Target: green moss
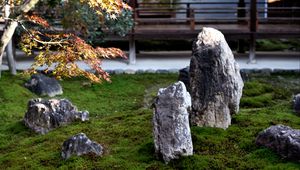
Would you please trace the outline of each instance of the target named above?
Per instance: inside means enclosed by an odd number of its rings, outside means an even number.
[[[65,80],[61,82],[65,93],[57,98],[69,98],[81,110],[88,110],[90,114],[90,121],[73,123],[54,130],[45,135],[38,135],[28,129],[21,121],[25,113],[28,99],[38,97],[23,87],[24,79],[19,76],[13,77],[4,72],[0,82],[0,169],[300,169],[299,164],[281,159],[277,154],[267,149],[255,146],[255,138],[260,131],[274,124],[282,124],[300,129],[299,118],[292,111],[290,103],[292,93],[300,90],[300,82],[296,81],[298,77],[289,75],[262,77],[253,77],[245,86],[241,103],[240,113],[232,117],[232,124],[228,129],[192,127],[192,136],[194,151],[194,155],[175,160],[166,165],[155,157],[152,133],[152,111],[149,107],[159,87],[165,87],[177,80],[177,74],[151,74],[129,75],[113,75],[112,83],[94,84],[86,85],[83,79]],[[65,161],[61,159],[60,151],[63,141],[80,132],[85,132],[87,136],[103,145],[106,153],[101,157],[95,157],[91,155],[79,157],[73,157]]]

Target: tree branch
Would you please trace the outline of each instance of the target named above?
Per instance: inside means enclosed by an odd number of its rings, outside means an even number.
[[[9,42],[13,36],[14,33],[16,28],[17,28],[18,24],[17,20],[20,20],[23,14],[27,13],[30,10],[40,1],[38,0],[29,0],[28,2],[20,6],[18,10],[15,11],[17,12],[13,14],[13,15],[15,19],[13,20],[8,21],[8,22],[3,32],[3,34],[1,38],[0,47],[0,78],[1,76],[1,70],[3,55],[6,47]]]
[[[43,41],[36,39],[34,35],[30,33],[30,32],[23,24],[19,22],[21,26],[32,39],[37,42],[45,45],[58,45],[62,47],[62,44],[68,44],[68,42],[63,42],[67,39],[63,39],[59,41]]]

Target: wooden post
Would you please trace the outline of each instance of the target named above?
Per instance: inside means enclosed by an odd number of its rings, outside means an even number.
[[[249,59],[248,63],[256,63],[255,57],[255,53],[256,35],[258,25],[257,14],[257,0],[251,0],[250,11],[250,44],[249,55]]]
[[[195,20],[194,9],[190,9],[190,28],[193,32],[195,29]]]
[[[246,15],[245,2],[244,0],[239,0],[238,5],[237,15],[238,17],[238,24],[245,24],[247,23],[245,19]]]
[[[189,18],[190,18],[190,3],[185,4],[187,5],[186,12],[186,17]]]
[[[135,31],[134,27],[133,27],[129,36],[129,64],[135,64],[136,62],[136,50],[135,37],[134,35]],[[133,17],[135,23],[135,19],[138,18],[138,11],[135,9],[138,7],[138,3],[137,0],[130,0],[130,6],[132,7],[134,14],[133,12]]]
[[[6,55],[8,63],[8,65],[10,72],[12,75],[16,75],[17,74],[16,69],[16,64],[14,59],[13,44],[11,39],[7,45],[6,50]],[[5,18],[9,18],[10,12],[10,4],[9,0],[6,0],[5,3]],[[7,25],[7,20],[6,23]]]
[[[238,24],[247,24],[247,21],[245,20],[246,14],[245,4],[245,0],[239,0],[238,3],[238,7],[237,11],[238,21],[237,19]],[[239,39],[238,42],[238,53],[245,53],[244,44],[245,44],[244,40],[245,41],[244,39]]]
[[[135,64],[136,62],[136,52],[135,39],[133,33],[131,36],[130,34],[129,41],[129,64]]]

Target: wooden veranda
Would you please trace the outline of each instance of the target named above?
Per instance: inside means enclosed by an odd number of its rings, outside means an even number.
[[[122,38],[112,35],[107,38],[113,40],[119,40],[121,39],[129,41],[129,63],[133,65],[136,61],[136,51],[135,42],[141,40],[194,40],[203,27],[212,27],[218,29],[224,34],[226,39],[245,40],[249,40],[249,62],[255,63],[255,43],[256,39],[269,38],[300,38],[300,1],[290,0],[279,0],[272,3],[270,0],[219,0],[173,0],[163,3],[158,0],[127,0],[133,10],[134,27],[128,35]]]
[[[255,62],[255,43],[256,39],[267,38],[300,38],[300,2],[295,2],[288,5],[280,6],[266,1],[254,0],[234,0],[212,1],[190,1],[186,2],[180,1],[170,1],[170,3],[160,3],[154,0],[145,2],[141,0],[130,0],[129,2],[133,9],[133,16],[135,25],[131,33],[126,37],[129,41],[130,52],[129,53],[130,63],[134,64],[136,60],[135,40],[148,40],[152,39],[159,40],[179,40],[194,39],[203,27],[212,27],[218,29],[225,35],[226,39],[246,39],[250,41],[249,52],[249,62]]]

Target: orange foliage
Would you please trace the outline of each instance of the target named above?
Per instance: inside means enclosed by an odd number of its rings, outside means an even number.
[[[45,72],[52,70],[52,74],[59,79],[65,77],[84,76],[93,82],[110,81],[108,73],[101,68],[102,58],[112,58],[121,57],[126,58],[126,55],[120,49],[114,48],[105,48],[97,47],[95,48],[88,44],[81,38],[73,34],[44,34],[38,31],[28,29],[23,26],[26,31],[26,33],[22,35],[20,46],[27,54],[31,54],[33,49],[42,51],[35,57],[35,61],[31,67],[31,68],[25,72],[31,74],[36,73],[36,69],[45,68]],[[125,8],[130,9],[130,7],[121,0],[80,0],[80,2],[88,4],[92,9],[98,10],[98,14],[101,15],[101,10],[109,13],[110,17],[113,18],[120,14],[122,9]],[[48,28],[50,27],[47,21],[35,15],[26,15],[25,18],[33,22]],[[94,72],[83,70],[78,66],[78,61],[84,61]]]
[[[24,18],[26,18],[26,19],[31,21],[32,22],[40,25],[47,28],[50,27],[49,23],[47,22],[48,21],[36,15],[25,15]]]

